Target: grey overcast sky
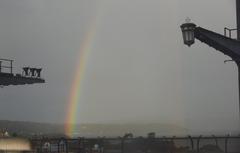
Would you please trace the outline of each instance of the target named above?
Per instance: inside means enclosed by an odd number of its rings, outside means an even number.
[[[84,78],[81,88],[81,95],[77,123],[151,123],[174,124],[195,131],[203,130],[216,131],[236,131],[239,127],[238,103],[237,68],[234,63],[223,64],[225,60],[230,58],[198,41],[190,48],[183,45],[179,26],[189,17],[198,25],[223,34],[223,27],[236,28],[235,15],[235,0],[106,0],[0,0],[0,57],[14,59],[15,72],[21,73],[20,68],[27,65],[39,67],[43,67],[43,73],[46,83],[26,86],[9,86],[0,89],[0,119],[63,123],[65,119],[72,84],[79,60],[79,51],[92,21],[96,18],[96,31],[95,36],[91,43],[91,50],[88,56]]]

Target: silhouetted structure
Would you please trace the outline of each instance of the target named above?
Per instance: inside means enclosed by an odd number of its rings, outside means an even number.
[[[71,139],[63,138],[48,138],[32,139],[32,152],[41,153],[103,153],[163,153],[180,153],[193,152],[198,153],[207,152],[230,153],[228,152],[236,153],[240,153],[240,136],[228,136],[200,136],[190,137],[192,136],[184,137],[158,137],[150,138],[146,137],[128,138],[123,139],[121,138],[83,138],[83,137]]]
[[[236,63],[238,67],[238,71],[239,89],[239,111],[240,109],[240,4],[239,0],[236,0],[237,10],[237,29],[231,29],[225,28],[224,31],[225,29],[224,35],[219,34],[212,31],[210,31],[201,27],[197,27],[194,23],[186,23],[181,25],[181,27],[183,35],[184,44],[188,45],[190,47],[195,42],[195,38],[205,43],[219,51],[228,56]],[[238,35],[236,39],[232,39],[231,31],[236,30]],[[229,33],[228,37],[227,35],[227,30]]]
[[[32,84],[37,83],[45,83],[45,80],[41,78],[41,68],[36,68],[24,67],[23,70],[22,74],[13,74],[13,60],[5,59],[0,59],[0,84],[1,86],[16,85]],[[7,70],[9,71],[6,71]]]

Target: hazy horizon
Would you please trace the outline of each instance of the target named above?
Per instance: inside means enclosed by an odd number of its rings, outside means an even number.
[[[166,124],[155,123],[147,124],[140,123],[116,124],[110,123],[112,124],[94,123],[90,124],[86,124],[80,123],[82,124],[75,125],[75,129],[70,137],[110,137],[108,138],[123,136],[127,133],[132,133],[134,137],[147,137],[149,133],[155,132],[156,137],[168,136],[167,137],[177,136],[178,137],[186,137],[190,135],[193,136],[210,136],[214,135],[221,136],[225,136],[229,134],[232,136],[237,136],[239,132],[237,131],[212,131],[210,130],[194,131],[176,125]],[[12,121],[4,121],[0,120],[0,129],[5,126],[3,124],[7,125],[5,127],[10,134],[15,133],[19,135],[27,137],[32,136],[39,136],[43,135],[48,136],[61,136],[66,135],[63,124],[45,123],[30,122]]]

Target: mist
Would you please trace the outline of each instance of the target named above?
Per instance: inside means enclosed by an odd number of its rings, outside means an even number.
[[[190,48],[183,45],[180,26],[188,16],[197,25],[222,34],[224,27],[236,28],[235,1],[231,0],[213,0],[209,1],[185,0],[180,1],[176,0],[103,0],[99,1],[93,0],[72,0],[68,1],[62,0],[30,0],[14,1],[2,0],[0,4],[0,43],[1,57],[14,59],[14,72],[21,73],[21,67],[30,65],[43,68],[43,76],[46,81],[46,84],[23,86],[9,86],[0,89],[0,119],[6,120],[29,121],[56,123],[64,123],[67,113],[73,80],[78,68],[80,49],[83,44],[92,21],[96,20],[95,35],[89,46],[90,50],[87,57],[85,70],[82,75],[84,78],[82,82],[77,117],[77,124],[85,124],[89,123],[100,124],[148,124],[152,123],[172,125],[186,129],[191,133],[199,133],[208,131],[214,133],[229,133],[239,131],[239,113],[237,73],[237,66],[233,63],[223,64],[229,58],[210,47],[198,41]]]

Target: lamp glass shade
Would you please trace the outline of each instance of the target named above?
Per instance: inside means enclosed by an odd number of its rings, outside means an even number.
[[[194,44],[195,40],[195,36],[194,34],[196,26],[195,24],[191,23],[184,23],[186,24],[182,24],[181,26],[183,38],[184,44],[189,45],[187,46],[192,46],[190,45]]]

